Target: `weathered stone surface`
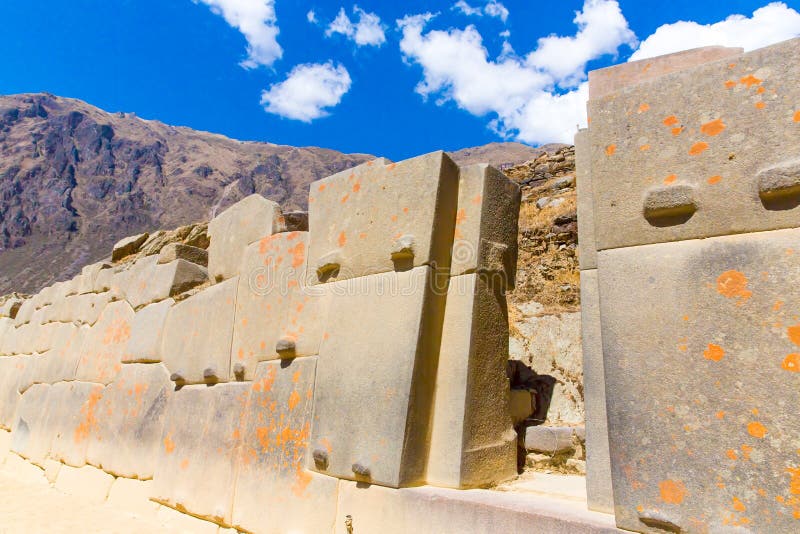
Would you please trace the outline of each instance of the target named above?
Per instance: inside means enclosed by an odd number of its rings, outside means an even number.
[[[576,187],[577,195],[577,220],[579,237],[578,244],[578,256],[580,269],[596,269],[597,263],[597,250],[595,238],[593,205],[594,199],[594,192],[591,171],[591,148],[589,142],[589,134],[585,128],[576,133],[575,140]]]
[[[265,198],[258,194],[253,194],[235,204],[217,216],[209,223],[208,232],[210,243],[208,248],[209,274],[212,279],[220,280],[233,277],[238,274],[243,252],[250,243],[283,230],[285,226],[280,208],[276,203]]]
[[[121,360],[130,338],[131,326],[135,313],[128,303],[124,301],[116,301],[108,304],[103,311],[97,322],[86,335],[81,351],[81,355],[76,372],[76,379],[86,381],[107,384],[114,380],[121,367]]]
[[[795,407],[800,404],[797,309],[800,304],[796,252],[800,230],[783,230],[603,251],[597,255],[614,498],[618,526],[639,531],[649,524],[668,524],[670,529],[720,531],[739,524],[753,530],[794,531],[800,506],[795,489],[800,462],[797,453],[800,436]]]
[[[284,218],[286,226],[286,231],[298,231],[307,232],[309,228],[309,219],[307,211],[292,211],[284,213]]]
[[[451,278],[447,296],[438,366],[430,447],[426,478],[429,484],[455,488],[483,486],[504,481],[516,475],[516,437],[509,412],[509,386],[505,368],[508,357],[508,319],[503,286],[506,281],[487,276],[474,273]]]
[[[99,402],[95,426],[90,438],[87,457],[89,463],[117,476],[142,479],[153,478],[157,454],[161,445],[164,423],[164,414],[173,389],[167,369],[161,364],[130,364],[124,366],[114,381],[105,389]]]
[[[445,271],[449,270],[458,192],[458,168],[444,152],[436,152],[394,164],[378,159],[311,184],[309,199],[309,225],[311,237],[309,251],[309,277],[318,281],[340,280],[424,265],[435,265]]]
[[[165,530],[184,533],[199,534],[218,534],[221,528],[215,523],[194,517],[185,513],[182,513],[167,506],[160,506],[157,511],[156,515],[159,525],[163,525]]]
[[[322,341],[330,335],[327,329],[330,304],[334,297],[333,286],[319,284],[311,286],[302,285],[298,291],[292,294],[292,300],[289,306],[276,347],[277,352],[284,358],[300,356],[318,355]],[[277,350],[280,343],[282,350]]]
[[[114,481],[114,477],[92,466],[85,466],[78,468],[67,466],[63,466],[59,471],[55,484],[55,488],[67,494],[79,497],[82,501],[97,504],[102,504],[106,499]]]
[[[37,384],[28,388],[21,396],[18,402],[12,430],[11,450],[33,463],[42,467],[49,452],[52,440],[52,430],[46,425],[49,394],[51,386],[44,384]]]
[[[46,425],[52,434],[52,442],[50,446],[50,457],[71,466],[80,467],[86,464],[86,456],[90,438],[97,429],[98,422],[108,415],[100,410],[99,401],[105,388],[101,385],[84,382],[60,382],[52,385],[49,392]]]
[[[120,477],[114,479],[108,494],[107,502],[111,505],[118,508],[141,515],[150,515],[155,514],[160,505],[148,499],[152,493],[153,480],[137,480]]]
[[[585,437],[585,427],[559,427],[540,425],[528,427],[525,433],[525,446],[527,450],[553,455],[566,451],[575,447],[575,442],[576,438],[582,441]]]
[[[160,250],[158,260],[158,264],[165,264],[180,259],[205,267],[207,267],[208,261],[208,252],[203,249],[180,243],[169,243]]]
[[[16,409],[20,398],[19,387],[24,378],[27,359],[29,357],[21,356],[15,356],[11,357],[0,357],[0,428],[10,429],[14,423]]]
[[[795,227],[800,209],[800,190],[789,189],[789,196],[777,202],[759,195],[759,177],[764,171],[778,167],[789,168],[800,152],[800,124],[795,119],[800,92],[800,47],[798,39],[672,73],[589,102],[592,123],[589,131],[597,245],[599,250],[628,246]],[[688,87],[692,90],[664,91],[664,87]]]
[[[163,331],[168,313],[174,304],[174,299],[167,299],[157,303],[151,304],[137,311],[131,323],[131,333],[124,353],[121,359],[122,363],[135,363],[158,362],[162,359],[161,350]]]
[[[170,371],[175,381],[181,383],[227,382],[230,378],[231,362],[231,346],[238,277],[236,277],[210,287],[175,305],[170,309],[164,328],[162,346],[162,360]]]
[[[81,277],[77,287],[77,292],[80,294],[88,293],[97,291],[96,287],[97,279],[100,273],[100,271],[111,268],[111,264],[107,262],[103,261],[84,266],[81,271]]]
[[[43,470],[37,466],[33,464],[13,452],[8,455],[2,467],[3,472],[11,476],[15,479],[27,485],[45,488],[49,487],[48,481]]]
[[[206,268],[182,259],[178,259],[169,263],[161,264],[160,257],[153,256],[137,261],[137,265],[141,262],[147,261],[147,265],[137,269],[135,266],[129,270],[130,276],[128,286],[126,290],[126,299],[136,309],[147,304],[163,300],[169,297],[175,296],[207,281],[208,275]]]
[[[186,386],[174,393],[167,407],[164,432],[159,451],[154,478],[154,499],[161,503],[187,510],[196,516],[230,524],[233,494],[237,460],[240,454],[240,438],[246,418],[248,398],[252,384],[233,383],[227,384]]]
[[[49,306],[46,310],[44,320],[50,322],[74,322],[83,324],[92,325],[97,321],[101,313],[111,298],[111,293],[106,292],[104,293],[91,293],[69,296]]]
[[[233,524],[250,532],[278,533],[289,532],[324,532],[330,529],[335,518],[338,479],[310,472],[304,468],[311,428],[316,358],[298,358],[287,362],[272,361],[260,363],[251,386],[245,424],[242,433],[241,453],[234,495]]]
[[[326,462],[309,461],[309,466],[320,472],[341,478],[357,479],[395,487],[422,482],[424,474],[435,368],[441,333],[443,297],[441,288],[433,288],[433,270],[426,266],[399,273],[383,273],[362,278],[334,282],[336,297],[331,301],[328,325],[330,336],[322,344],[318,364],[312,446],[313,451],[329,449]],[[375,417],[374,406],[379,399],[381,403],[381,417]],[[391,341],[387,343],[375,343],[378,339]]]
[[[582,270],[581,275],[581,305],[583,368],[583,388],[586,418],[586,472],[588,505],[590,509],[607,513],[613,513],[613,495],[610,465],[606,402],[606,389],[604,368],[598,281],[597,270]]]
[[[515,284],[517,253],[518,216],[521,196],[519,186],[496,169],[487,165],[474,165],[460,168],[458,203],[451,269],[451,275],[457,275],[479,271],[497,278],[502,287],[513,288]]]
[[[136,253],[145,242],[150,235],[146,233],[141,234],[128,237],[122,239],[115,244],[112,250],[112,261],[118,261],[123,258],[132,254]]]
[[[243,380],[253,380],[257,362],[281,357],[275,348],[282,334],[282,327],[290,310],[293,294],[298,291],[305,278],[307,243],[308,234],[304,232],[289,232],[265,237],[249,245],[244,251],[238,285],[232,347],[231,374],[237,369],[243,373]],[[303,306],[303,302],[296,305]]]

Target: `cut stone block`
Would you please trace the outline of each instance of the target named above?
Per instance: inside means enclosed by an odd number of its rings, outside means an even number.
[[[324,284],[309,286],[301,285],[300,290],[292,294],[292,299],[287,312],[276,347],[277,352],[284,358],[303,356],[318,355],[321,344],[325,338],[329,336],[327,329],[328,314],[331,301],[334,297],[333,286]]]
[[[157,511],[156,516],[159,524],[163,526],[165,530],[172,532],[177,532],[187,534],[218,534],[219,530],[219,526],[214,523],[200,519],[173,509],[167,506],[160,506]]]
[[[584,427],[560,427],[540,425],[528,427],[525,433],[525,446],[527,450],[546,454],[551,456],[560,453],[573,449],[576,445],[576,441],[585,438],[585,431]]]
[[[125,363],[134,363],[159,362],[162,358],[161,353],[162,335],[167,316],[174,303],[174,299],[167,299],[160,302],[148,305],[137,311],[131,324],[131,335],[121,361]]]
[[[310,460],[309,467],[332,476],[391,486],[418,484],[424,479],[435,372],[440,341],[444,299],[442,288],[434,286],[434,273],[430,267],[424,266],[400,273],[384,273],[356,279],[333,282],[335,297],[331,300],[328,324],[329,336],[322,345],[318,364],[312,446],[314,453],[327,451],[325,461]],[[380,400],[381,414],[377,418],[373,409]]]
[[[26,390],[19,399],[12,429],[12,437],[11,450],[33,463],[42,467],[49,452],[52,440],[52,431],[47,426],[47,419],[50,385],[42,384],[35,384]]]
[[[164,414],[173,389],[167,369],[161,364],[130,364],[124,366],[113,383],[106,388],[99,403],[95,430],[90,437],[87,458],[89,463],[117,476],[142,479],[148,479],[153,477],[157,453],[161,445],[164,422]]]
[[[79,294],[89,293],[97,291],[96,286],[97,279],[101,271],[111,268],[111,264],[107,262],[102,261],[95,263],[83,267],[81,273],[81,278],[77,288]]]
[[[3,472],[9,474],[13,479],[28,485],[37,486],[43,488],[48,488],[49,484],[43,469],[33,464],[13,452],[7,456],[6,461],[2,467]]]
[[[21,304],[17,312],[15,319],[15,324],[20,325],[29,322],[31,317],[33,313],[36,309],[35,297],[30,297],[32,298],[25,299]]]
[[[578,244],[578,256],[580,269],[596,269],[597,263],[597,250],[595,237],[593,204],[594,200],[594,191],[591,172],[591,148],[589,144],[589,135],[587,129],[582,129],[575,135],[575,151],[577,206],[577,219],[579,239]]]
[[[279,233],[263,238],[247,247],[243,255],[241,270],[242,275],[238,278],[235,321],[233,326],[232,363],[231,375],[240,375],[237,379],[252,380],[258,361],[280,358],[275,346],[281,337],[282,327],[289,312],[293,294],[299,290],[299,285],[304,281],[308,233],[303,232]]]
[[[136,253],[145,242],[150,235],[147,233],[137,235],[128,237],[122,239],[115,244],[112,250],[112,261],[118,261],[123,258],[132,254]]]
[[[800,153],[800,124],[795,119],[800,98],[800,40],[794,39],[776,45],[665,75],[588,102],[592,121],[589,132],[597,246],[598,250],[758,231],[797,227],[800,210],[800,187],[779,187],[783,193],[774,198],[772,187],[781,186],[766,178],[776,168],[791,170]],[[664,91],[666,87],[686,87],[692,90]]]
[[[107,502],[111,505],[124,510],[137,514],[147,516],[154,516],[160,506],[156,503],[148,499],[152,493],[152,488],[153,484],[152,480],[137,480],[118,477],[113,482],[108,495]]]
[[[251,388],[245,426],[242,432],[241,456],[234,495],[233,525],[251,532],[324,532],[329,530],[335,519],[337,479],[306,471],[304,466],[310,437],[316,358],[300,358],[286,362],[271,361],[259,363]]]
[[[210,287],[178,303],[170,309],[163,332],[162,353],[163,361],[172,374],[172,379],[179,384],[225,382],[230,380],[232,335],[238,276]]]
[[[237,275],[245,248],[251,243],[264,237],[283,231],[285,224],[278,204],[265,198],[258,194],[253,194],[235,204],[217,216],[209,223],[208,232],[210,243],[208,250],[208,267],[210,277],[214,280],[228,279]]]
[[[126,292],[126,299],[136,309],[147,304],[180,294],[208,280],[207,270],[201,266],[182,259],[178,259],[169,263],[157,264],[159,257],[151,256],[138,261],[128,272],[129,276]],[[145,260],[149,261],[140,267],[140,263]]]
[[[60,470],[55,484],[55,488],[64,493],[80,498],[81,501],[101,505],[107,498],[113,482],[114,482],[114,477],[92,466],[85,466],[78,468],[65,465]]]
[[[205,267],[208,265],[208,252],[203,249],[179,243],[169,243],[162,248],[159,254],[158,261],[159,264],[167,264],[173,261],[180,259]]]
[[[107,384],[114,380],[121,367],[121,360],[130,337],[132,323],[135,313],[128,303],[124,301],[116,301],[108,304],[103,311],[97,322],[86,335],[81,351],[82,354],[76,370],[76,379],[86,381]]]
[[[521,198],[520,187],[490,165],[480,164],[460,168],[458,203],[452,258],[451,274],[455,276],[478,271],[496,277],[503,287],[513,288],[515,283],[517,252],[518,217]]]
[[[14,320],[6,317],[4,317],[0,319],[0,355],[8,356],[13,355],[13,351],[15,340],[11,339],[15,336],[16,329]]]
[[[747,524],[746,529],[786,532],[797,530],[793,475],[800,467],[797,451],[800,435],[795,409],[800,403],[797,309],[800,305],[800,276],[795,249],[800,238],[800,230],[784,230],[602,251],[598,256],[601,320],[615,512],[619,528],[642,530],[651,525],[667,525],[670,530],[720,532],[735,524]]]
[[[426,476],[428,484],[456,488],[477,487],[500,482],[516,476],[516,437],[509,412],[509,384],[506,375],[506,363],[508,359],[508,323],[506,303],[501,280],[492,285],[490,277],[474,273],[450,278],[438,366],[429,456]]]
[[[394,164],[378,159],[318,181],[311,184],[309,199],[309,225],[311,237],[309,251],[309,277],[313,283],[361,277],[367,275],[427,265],[449,272],[452,243],[458,198],[458,168],[444,152],[436,152]]]
[[[50,383],[75,379],[76,370],[82,353],[83,343],[91,328],[87,325],[79,326],[72,323],[55,323],[58,327],[53,335],[52,348],[44,354],[38,365],[37,374],[38,381]]]
[[[99,402],[105,388],[101,385],[84,382],[58,382],[50,388],[46,424],[52,435],[52,442],[50,448],[50,457],[71,466],[80,467],[86,464],[87,449],[91,436],[98,430],[98,422],[108,415],[100,409]]]
[[[61,300],[46,308],[45,321],[50,322],[72,322],[91,325],[96,322],[106,305],[111,299],[111,293],[92,293],[69,296]]]
[[[11,441],[11,435],[10,431],[0,429],[0,466],[4,463],[10,451]]]
[[[249,392],[252,384],[233,383],[227,384],[186,386],[175,392],[168,403],[162,445],[159,450],[154,479],[153,499],[160,503],[186,510],[196,516],[230,524],[236,466],[240,452],[239,445],[246,417]]]
[[[607,415],[606,406],[606,387],[603,363],[603,354],[598,279],[597,270],[583,270],[580,274],[581,306],[581,324],[583,359],[583,388],[585,407],[587,500],[590,509],[607,513],[613,513],[613,494],[609,450]]]
[[[59,472],[63,464],[58,461],[50,459],[46,459],[44,469],[44,474],[47,480],[51,485],[55,483]]]
[[[27,358],[22,356],[13,356],[11,357],[0,357],[0,428],[10,429],[14,423],[16,409],[20,398],[19,387],[25,377]]]

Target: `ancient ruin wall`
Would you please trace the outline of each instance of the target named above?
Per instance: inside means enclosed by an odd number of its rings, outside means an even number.
[[[48,287],[29,299],[7,299],[0,312],[0,426],[10,431],[10,451],[41,467],[63,488],[105,486],[105,493],[134,493],[190,515],[253,532],[332,532],[339,499],[357,483],[397,488],[424,484],[463,489],[496,483],[515,476],[516,438],[508,411],[508,323],[505,292],[514,286],[519,187],[486,164],[460,168],[441,152],[397,163],[376,160],[312,184],[309,196],[309,231],[288,231],[278,205],[254,194],[211,220],[206,236],[202,229],[188,229],[164,247],[165,235],[135,236],[116,244],[110,261],[87,266],[77,278]]]

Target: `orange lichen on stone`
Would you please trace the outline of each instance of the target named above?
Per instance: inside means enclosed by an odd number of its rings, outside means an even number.
[[[755,107],[758,109],[764,109],[766,106],[765,102],[761,101],[755,103]]]
[[[726,298],[738,298],[740,306],[752,296],[752,291],[747,289],[748,280],[743,273],[735,270],[729,270],[721,274],[717,279],[717,291]],[[800,336],[800,327],[797,334]]]
[[[693,156],[700,154],[709,148],[708,143],[700,141],[694,144],[689,150],[689,154]]]
[[[714,185],[718,183],[722,180],[722,176],[718,175],[716,175],[708,178],[707,183],[710,185]]]
[[[725,416],[725,412],[723,411],[719,411],[715,414],[717,419],[723,419]]]
[[[744,512],[746,509],[745,505],[736,497],[732,497],[732,501],[734,509],[738,512]]]
[[[787,334],[790,340],[793,343],[800,346],[800,325],[795,325],[787,328]]]
[[[645,103],[644,103],[640,105],[638,109],[638,113],[640,114],[648,111],[650,108],[649,104]]]
[[[662,501],[669,504],[681,504],[688,493],[684,485],[681,481],[671,480],[664,480],[659,483],[660,496]]]
[[[785,370],[791,372],[800,372],[800,354],[796,353],[790,353],[783,361],[781,367]]]
[[[672,174],[666,177],[663,182],[666,186],[675,182],[677,178],[677,175],[673,174]]]
[[[708,122],[702,125],[700,129],[703,134],[710,136],[714,136],[718,135],[725,130],[726,126],[723,122],[721,118]]]
[[[730,89],[736,86],[737,84],[738,83],[732,80],[729,80],[725,82],[725,87],[729,89]]]
[[[793,116],[793,121],[797,123],[800,123],[800,110],[799,110],[795,112]]]
[[[345,246],[347,240],[346,235],[344,231],[341,231],[340,233],[337,241],[339,246],[341,247]]]
[[[681,134],[679,133],[682,133],[684,129],[684,127],[676,127],[672,129],[671,132],[673,136],[677,136]]]
[[[748,424],[747,427],[748,433],[752,436],[760,439],[764,438],[767,433],[767,430],[765,426],[759,422],[754,421]]]
[[[757,94],[763,94],[765,92],[765,88],[762,86],[763,87],[759,87],[756,91]]]
[[[357,182],[353,185],[352,190],[353,192],[357,192],[360,190],[360,186],[361,187],[359,182]]]
[[[779,311],[783,305],[783,301],[779,300],[777,300],[774,304],[772,308],[772,311]]]
[[[615,154],[617,148],[616,144],[611,144],[606,147],[606,151],[605,151],[607,156],[611,156]]]
[[[703,353],[704,358],[713,361],[718,362],[722,360],[725,354],[724,349],[720,346],[709,342],[707,349]]]
[[[673,126],[679,123],[679,122],[676,116],[672,115],[667,117],[663,120],[663,124],[666,126]]]
[[[749,88],[753,86],[753,85],[757,85],[761,84],[763,80],[757,78],[751,74],[747,76],[740,79],[740,83],[747,86]]]
[[[75,429],[73,438],[76,444],[88,438],[91,433],[97,426],[98,421],[96,416],[97,406],[102,395],[103,388],[98,388],[90,392],[87,400],[81,408],[81,413],[83,417],[79,424]]]
[[[650,144],[644,144],[639,147],[640,151],[645,151],[650,150],[651,146]]]

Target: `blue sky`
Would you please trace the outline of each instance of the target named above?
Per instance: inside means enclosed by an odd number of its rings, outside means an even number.
[[[108,0],[39,1],[5,0],[0,3],[0,20],[6,21],[0,43],[0,94],[44,91],[76,98],[110,111],[134,111],[141,117],[224,134],[234,138],[369,153],[397,160],[438,149],[451,150],[495,141],[516,140],[532,144],[568,140],[582,119],[586,71],[645,56],[714,43],[751,49],[800,34],[800,0],[779,2],[734,0],[702,1],[561,0],[373,1],[346,2],[279,0]]]

